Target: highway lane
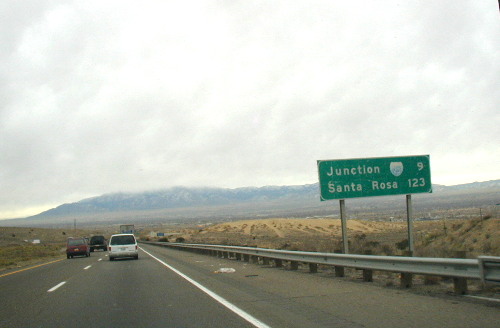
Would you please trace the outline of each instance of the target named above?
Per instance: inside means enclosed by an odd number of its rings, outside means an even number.
[[[87,265],[96,259],[92,257],[88,258],[76,258],[72,261],[62,259],[56,262],[31,269],[14,272],[8,275],[0,277],[0,292],[2,303],[0,307],[0,327],[6,327],[5,323],[12,317],[19,316],[24,316],[28,310],[36,308],[45,301],[48,295],[48,290],[56,285],[77,275],[82,269],[83,264]]]
[[[139,260],[119,260],[111,262],[105,257],[106,253],[96,253],[89,258],[78,258],[62,261],[49,265],[0,278],[0,289],[3,307],[0,311],[0,327],[191,327],[253,327],[253,326],[171,271],[166,268],[150,257],[141,252]],[[50,293],[48,290],[62,282],[66,283]]]
[[[229,307],[235,306],[253,318],[271,327],[452,327],[497,327],[500,317],[499,307],[463,302],[458,298],[443,299],[416,295],[402,290],[381,288],[368,283],[355,283],[321,273],[295,272],[233,260],[223,259],[182,251],[142,244],[139,261],[129,260],[109,261],[105,252],[94,252],[90,258],[67,259],[44,266],[0,277],[0,292],[2,303],[0,310],[0,327],[249,327],[254,326],[246,320],[233,312],[200,289],[205,288],[229,302]],[[215,273],[219,268],[234,267],[235,273]],[[56,286],[60,286],[52,292],[47,291]]]
[[[483,304],[470,302],[462,297],[448,297],[440,298],[414,294],[410,291],[397,288],[382,288],[369,283],[359,283],[335,277],[330,273],[311,274],[306,271],[296,272],[263,265],[251,264],[240,261],[224,259],[178,250],[142,244],[141,247],[149,251],[234,304],[273,327],[417,327],[497,327],[500,320],[500,307],[494,303]],[[213,273],[221,268],[235,268],[235,273]]]

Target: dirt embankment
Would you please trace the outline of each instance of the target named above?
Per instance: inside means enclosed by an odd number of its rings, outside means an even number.
[[[247,220],[221,223],[195,229],[187,229],[180,231],[186,242],[257,246],[258,247],[296,250],[332,252],[341,248],[341,224],[339,219],[278,219]],[[487,218],[485,219],[461,220],[419,221],[414,222],[414,233],[416,256],[443,257],[453,257],[456,251],[466,251],[467,257],[475,257],[479,255],[500,256],[500,219]],[[347,226],[350,249],[352,253],[362,253],[369,252],[382,255],[398,255],[407,249],[407,222],[386,222],[355,220],[348,220]]]

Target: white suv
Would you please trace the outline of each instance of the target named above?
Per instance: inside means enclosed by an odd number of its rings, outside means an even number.
[[[137,260],[138,258],[138,247],[137,242],[133,234],[115,234],[110,237],[108,245],[108,252],[109,260],[112,261],[116,258],[123,257],[131,257]]]

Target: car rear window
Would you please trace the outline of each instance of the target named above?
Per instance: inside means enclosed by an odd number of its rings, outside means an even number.
[[[68,245],[73,246],[85,244],[85,243],[84,239],[69,239],[68,241]]]
[[[111,238],[110,245],[124,245],[135,244],[135,240],[134,236],[130,235],[123,235],[121,236],[114,236]]]
[[[95,244],[104,243],[104,237],[102,236],[93,236],[92,238],[91,236],[90,243]]]

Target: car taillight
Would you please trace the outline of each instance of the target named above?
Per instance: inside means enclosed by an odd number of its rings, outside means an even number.
[[[138,246],[136,244],[135,247],[136,251],[138,248]]]
[[[111,246],[109,246],[108,249],[108,251],[111,251]]]

